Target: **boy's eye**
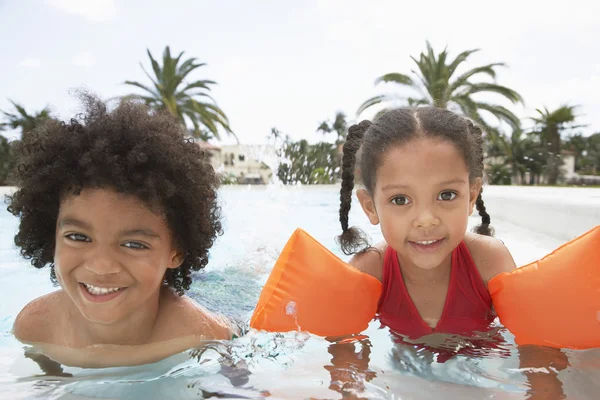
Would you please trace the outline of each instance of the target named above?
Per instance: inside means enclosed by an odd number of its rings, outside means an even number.
[[[390,201],[394,204],[400,206],[406,205],[410,203],[410,201],[407,197],[403,196],[399,196],[395,197]]]
[[[449,191],[444,191],[443,193],[442,191],[438,197],[438,200],[447,201],[448,201],[452,200],[457,197],[457,194],[455,192]]]
[[[64,236],[73,241],[79,241],[77,242],[83,241],[85,241],[89,242],[90,240],[88,237],[82,234],[74,233],[70,234]]]
[[[148,247],[138,242],[126,242],[124,245],[125,247],[133,249],[148,249]]]

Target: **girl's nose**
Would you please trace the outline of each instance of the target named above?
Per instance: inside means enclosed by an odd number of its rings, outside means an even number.
[[[418,228],[427,229],[435,226],[439,224],[440,222],[439,218],[437,218],[430,208],[426,208],[419,210],[419,213],[415,219],[412,227]]]

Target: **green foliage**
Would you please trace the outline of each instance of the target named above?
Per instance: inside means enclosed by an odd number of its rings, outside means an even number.
[[[9,176],[10,172],[14,167],[16,160],[12,145],[8,141],[4,136],[0,135],[0,186],[7,186],[11,184],[9,180]]]
[[[348,125],[345,114],[341,112],[337,112],[333,121],[323,121],[317,129],[317,132],[320,132],[324,134],[335,133],[336,135],[336,140],[335,142],[337,145],[345,143],[348,127]]]
[[[0,131],[7,128],[14,129],[20,129],[22,136],[27,134],[34,130],[38,126],[51,117],[49,108],[45,108],[40,111],[35,113],[32,115],[28,114],[23,106],[10,100],[9,101],[14,107],[17,113],[12,113],[0,110],[4,117],[4,122],[0,123]]]
[[[335,183],[339,170],[339,166],[335,165],[337,146],[326,142],[322,142],[312,145],[305,140],[296,141],[292,141],[287,137],[279,151],[279,156],[282,160],[278,168],[277,175],[283,184],[330,184]]]
[[[223,185],[231,185],[238,184],[238,180],[235,174],[229,173],[227,174],[222,174],[220,177],[222,186]]]
[[[490,165],[489,169],[487,173],[490,183],[494,185],[511,185],[511,172],[509,168],[502,164],[493,164],[495,165]]]
[[[582,175],[600,175],[600,132],[587,137],[586,137],[579,133],[571,136],[565,141],[563,148],[575,152],[575,171]]]
[[[22,105],[9,100],[16,112],[0,111],[3,116],[3,120],[0,124],[0,130],[11,129],[20,129],[21,133],[21,138],[32,133],[34,129],[44,123],[47,119],[52,118],[49,108],[45,108],[40,111],[30,115]],[[8,139],[0,135],[0,186],[10,185],[10,173],[14,167],[16,162],[16,156],[14,152],[14,145],[19,141],[8,142]]]
[[[332,133],[336,133],[335,146],[336,148],[340,149],[344,142],[345,144],[348,128],[348,124],[345,113],[337,112],[333,121],[323,121],[316,130],[325,135]],[[335,175],[335,179],[341,179],[342,163],[342,155],[341,151],[335,151],[333,157],[333,162],[337,169]]]
[[[536,125],[535,133],[540,137],[541,146],[545,149],[546,157],[546,167],[547,183],[551,185],[556,184],[560,176],[560,167],[563,163],[560,155],[561,147],[561,136],[565,130],[577,128],[575,121],[577,117],[575,113],[576,106],[564,105],[550,112],[545,106],[543,110],[537,109],[539,116],[532,118]]]
[[[165,109],[180,120],[182,124],[186,125],[186,117],[193,126],[192,134],[196,137],[205,140],[212,138],[220,139],[219,126],[227,133],[237,138],[231,129],[226,115],[216,104],[215,100],[209,95],[210,86],[217,83],[211,80],[199,80],[188,83],[184,82],[192,72],[207,64],[197,62],[197,58],[190,58],[180,63],[183,52],[173,59],[168,45],[163,52],[162,67],[147,49],[147,53],[154,73],[154,77],[149,74],[142,65],[145,74],[152,81],[152,86],[147,86],[135,81],[128,81],[124,83],[144,90],[146,94],[132,94],[128,96],[143,100],[146,104],[155,109]]]

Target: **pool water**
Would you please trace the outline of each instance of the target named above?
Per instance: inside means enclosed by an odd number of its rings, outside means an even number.
[[[49,270],[37,270],[20,258],[12,243],[18,221],[2,207],[0,211],[0,342],[0,391],[2,399],[187,399],[212,398],[341,398],[340,387],[363,398],[386,399],[524,399],[533,390],[542,398],[596,399],[600,390],[600,353],[598,349],[582,351],[563,350],[564,356],[557,359],[555,352],[540,348],[528,349],[547,361],[536,370],[519,365],[519,352],[510,333],[498,325],[498,330],[506,342],[498,347],[467,352],[440,363],[439,354],[417,347],[394,345],[386,329],[373,321],[365,333],[366,338],[352,344],[333,344],[321,338],[302,332],[271,334],[250,330],[244,335],[231,341],[209,343],[201,350],[184,352],[157,363],[136,367],[89,369],[67,367],[47,373],[25,355],[24,348],[10,333],[17,312],[32,299],[57,289],[49,282]],[[345,260],[333,239],[339,232],[338,212],[339,190],[336,186],[284,187],[274,185],[263,187],[225,187],[220,190],[223,209],[225,234],[216,241],[208,268],[197,275],[189,295],[210,309],[220,311],[234,319],[245,329],[261,289],[278,255],[295,228],[301,227]],[[503,239],[519,266],[536,260],[562,244],[562,240],[527,230],[502,220],[502,210],[490,210],[497,237]],[[362,227],[376,243],[382,238],[378,228],[369,224],[355,201],[350,214],[350,224]],[[463,338],[441,337],[449,349],[469,348],[473,344]],[[525,373],[538,371],[536,380],[528,380]],[[477,224],[479,218],[471,217],[469,226]]]

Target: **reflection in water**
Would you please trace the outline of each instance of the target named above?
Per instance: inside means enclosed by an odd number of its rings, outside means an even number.
[[[215,398],[348,398],[433,398],[458,399],[505,398],[560,399],[566,393],[563,381],[575,380],[578,385],[569,392],[574,398],[593,399],[599,388],[600,366],[600,351],[564,351],[534,346],[515,347],[509,343],[468,354],[457,351],[455,355],[440,362],[440,357],[459,344],[463,348],[475,348],[466,344],[469,339],[449,336],[440,350],[433,346],[444,342],[440,336],[425,344],[398,343],[388,330],[370,327],[367,335],[332,342],[303,332],[269,333],[250,331],[246,335],[230,341],[209,341],[201,348],[183,353],[154,364],[135,367],[88,369],[62,367],[50,360],[36,359],[44,374],[30,373],[28,378],[19,379],[13,389],[25,385],[31,395],[32,385],[38,398],[67,399],[100,398],[155,399],[173,398],[182,399]],[[501,335],[508,335],[504,330],[498,330]]]
[[[223,270],[216,270],[194,273],[194,281],[187,295],[211,311],[223,314],[233,321],[241,335],[248,331],[248,321],[260,294],[262,287],[257,281],[256,276],[250,271],[234,267],[228,267]]]

